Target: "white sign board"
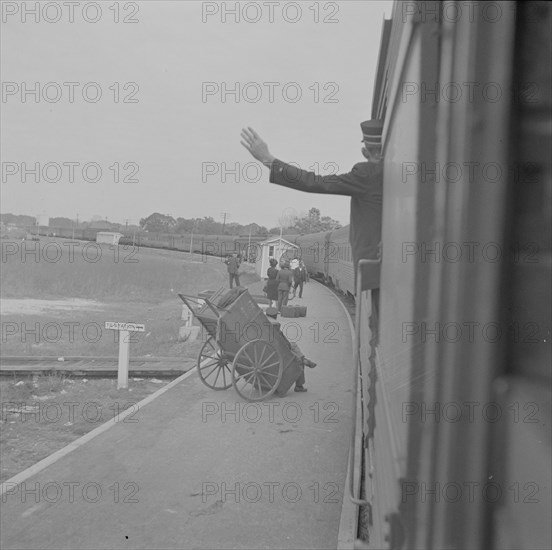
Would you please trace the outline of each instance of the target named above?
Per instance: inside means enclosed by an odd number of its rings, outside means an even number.
[[[105,328],[108,329],[120,331],[119,342],[118,380],[118,389],[124,389],[128,388],[129,345],[130,346],[129,332],[145,332],[145,324],[121,322],[105,322]]]
[[[123,330],[133,332],[145,332],[145,325],[141,324],[121,322],[105,322],[105,328],[113,330]]]

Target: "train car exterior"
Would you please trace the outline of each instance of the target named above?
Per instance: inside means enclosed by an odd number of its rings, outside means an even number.
[[[327,265],[328,276],[332,285],[337,289],[352,296],[355,294],[354,283],[354,271],[352,259],[352,253],[349,241],[349,226],[332,231],[329,237],[327,261]]]
[[[351,249],[349,242],[349,226],[336,230],[312,234],[302,235],[296,238],[295,242],[300,248],[300,254],[309,273],[315,276],[322,277],[324,281],[342,292],[353,296],[355,292],[354,285],[354,274]]]
[[[381,282],[379,291],[360,295],[362,344],[360,366],[363,473],[360,513],[365,530],[357,547],[380,549],[503,549],[552,547],[550,524],[551,506],[550,360],[551,260],[550,232],[552,183],[549,152],[552,145],[550,41],[551,8],[545,2],[395,2],[391,20],[384,22],[372,116],[384,119],[384,184]],[[491,89],[504,93],[501,101]]]
[[[296,238],[294,242],[299,246],[299,256],[303,261],[309,273],[314,276],[321,277],[326,281],[328,277],[328,252],[327,243],[329,242],[331,231],[318,233],[303,235]]]

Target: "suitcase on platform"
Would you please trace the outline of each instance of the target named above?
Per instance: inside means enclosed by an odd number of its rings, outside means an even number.
[[[296,317],[306,317],[307,313],[307,306],[301,306],[297,305],[293,307],[295,307],[297,311],[296,313]]]
[[[287,305],[288,306],[282,306],[281,309],[281,316],[285,318],[294,318],[298,316],[298,312],[296,307]]]

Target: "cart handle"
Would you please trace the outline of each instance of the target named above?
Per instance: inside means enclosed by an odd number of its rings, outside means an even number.
[[[221,317],[219,311],[223,311],[227,312],[230,309],[216,305],[207,298],[198,298],[197,296],[193,296],[180,293],[178,295],[185,304],[189,307],[188,301],[194,303],[198,306],[204,305],[199,301],[201,300],[208,305],[209,308],[214,312],[217,317]]]
[[[200,300],[199,302],[200,299],[196,296],[187,295],[182,293],[178,293],[178,295],[183,302],[188,306],[188,301],[195,303],[197,306],[201,305]]]
[[[381,260],[360,259],[357,268],[356,291],[355,318],[355,329],[353,349],[353,381],[352,404],[352,420],[351,437],[349,455],[349,494],[351,502],[357,506],[370,505],[368,501],[358,498],[354,488],[355,445],[356,439],[357,405],[358,384],[360,361],[360,337],[362,293],[363,271],[361,268],[365,265],[373,265],[380,264]]]

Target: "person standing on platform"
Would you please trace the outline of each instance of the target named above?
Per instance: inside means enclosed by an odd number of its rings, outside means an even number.
[[[299,288],[299,298],[302,299],[304,276],[303,272],[301,268],[301,261],[293,271],[294,287],[294,291],[296,295],[297,291],[298,286]]]
[[[306,171],[279,160],[270,153],[267,145],[252,127],[241,131],[242,145],[258,160],[270,169],[270,182],[286,187],[306,192],[350,196],[350,231],[349,238],[353,256],[355,279],[355,289],[358,262],[362,259],[378,259],[381,238],[383,169],[382,144],[383,121],[374,119],[361,123],[364,146],[361,151],[367,162],[356,163],[350,172],[343,174],[320,176],[312,172]],[[369,287],[363,285],[362,291]]]
[[[301,259],[300,264],[300,266],[303,277],[303,280],[305,284],[308,283],[309,279],[309,275],[305,265],[303,261]]]
[[[282,269],[278,273],[276,278],[278,282],[278,313],[281,313],[281,307],[287,305],[289,292],[293,281],[293,273],[290,269],[290,264],[288,260],[283,260],[281,263]]]
[[[270,266],[267,271],[267,275],[268,279],[266,283],[266,291],[267,297],[270,302],[268,307],[275,307],[278,302],[278,289],[279,283],[277,279],[278,271],[277,267],[278,263],[273,257],[269,261]]]
[[[240,286],[239,276],[238,272],[239,268],[239,262],[235,254],[230,255],[226,258],[225,263],[227,265],[227,269],[229,277],[229,284],[231,290],[235,279],[236,286]]]

